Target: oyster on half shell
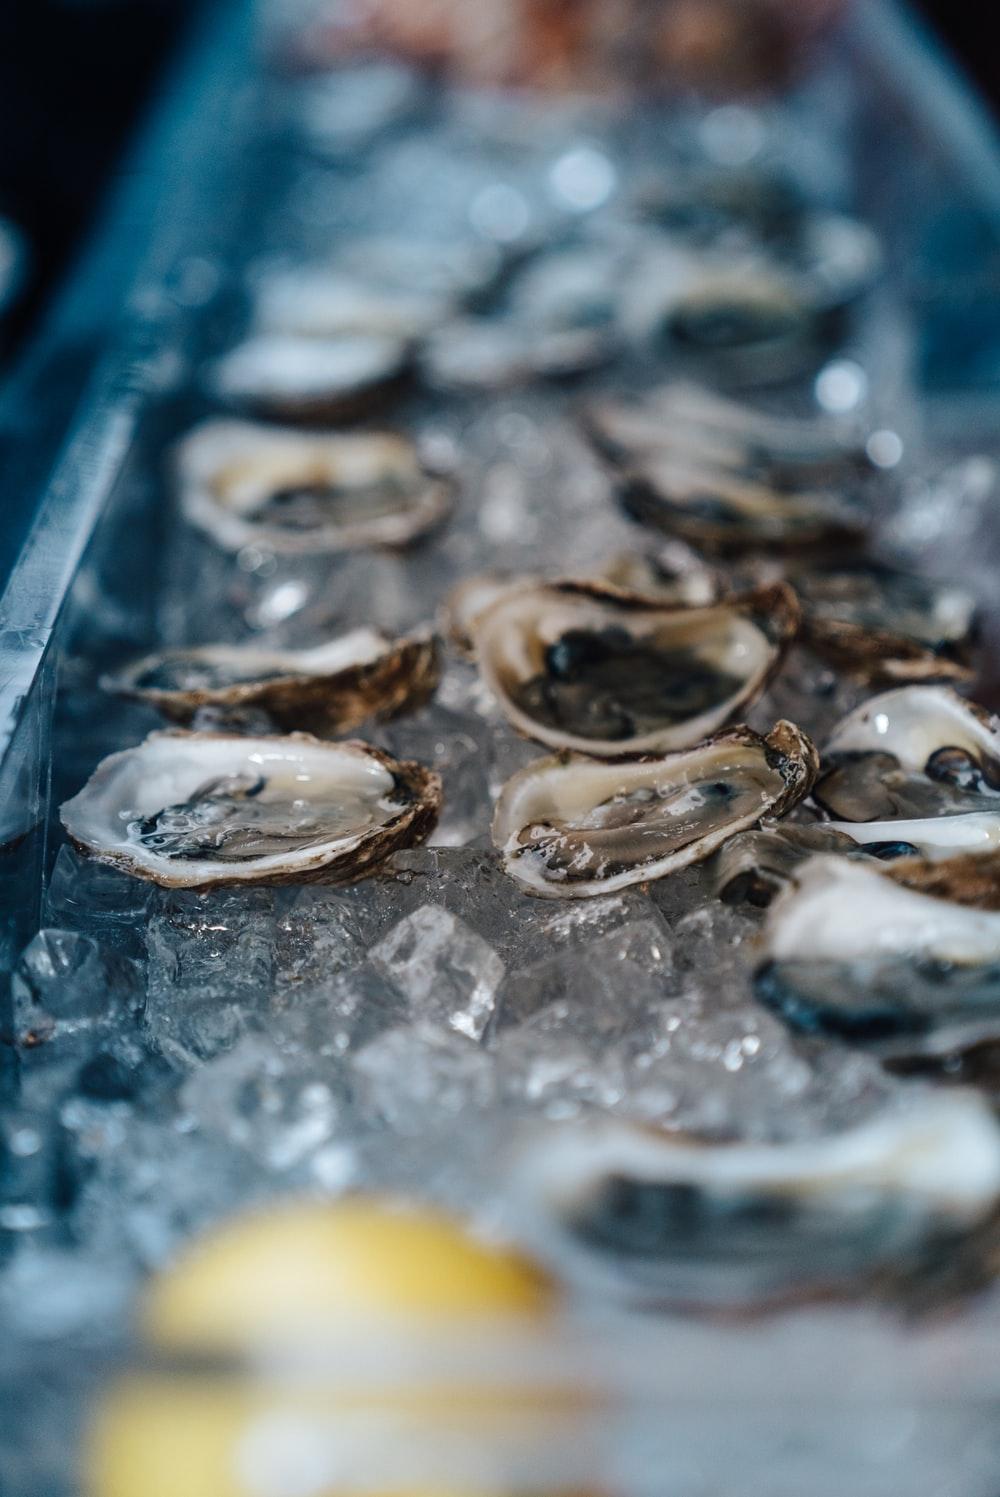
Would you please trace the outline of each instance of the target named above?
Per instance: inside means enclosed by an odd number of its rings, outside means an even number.
[[[779,416],[688,382],[677,380],[652,391],[638,401],[606,400],[593,403],[583,413],[583,425],[595,447],[612,461],[626,466],[659,456],[675,456],[781,489],[837,482],[854,482],[871,469],[862,438],[829,418]]]
[[[1000,1130],[987,1102],[973,1091],[920,1091],[841,1132],[792,1142],[718,1141],[665,1132],[623,1120],[604,1118],[534,1133],[512,1164],[511,1192],[521,1231],[540,1257],[585,1283],[647,1303],[746,1308],[815,1293],[850,1293],[869,1287],[874,1276],[903,1286],[951,1268],[958,1284],[982,1277],[986,1248],[1000,1199]]]
[[[796,568],[789,576],[803,604],[803,636],[806,643],[834,666],[869,684],[971,680],[970,651],[975,622],[975,600],[963,588],[936,582],[869,560],[848,563],[841,561],[825,567]]]
[[[824,751],[822,772],[813,796],[831,820],[829,824],[880,856],[921,856],[937,859],[962,854],[990,853],[1000,849],[1000,720],[945,686],[910,686],[872,697],[849,715],[835,728]]]
[[[762,939],[763,961],[753,980],[756,998],[796,1030],[862,1045],[888,1057],[941,1056],[1000,1040],[1000,880],[995,873],[970,885],[965,878],[965,858],[956,866],[908,859],[888,867],[822,855],[801,866],[790,886],[771,904]]]
[[[702,607],[677,606],[593,580],[538,582],[509,587],[468,621],[481,675],[511,723],[525,735],[554,747],[607,758],[692,745],[733,718],[758,696],[779,665],[799,625],[795,593],[781,583]]]
[[[280,420],[312,422],[337,421],[362,415],[403,379],[410,365],[410,346],[404,338],[384,333],[346,333],[337,337],[315,338],[300,333],[259,332],[231,349],[212,366],[207,379],[210,392],[227,405],[252,414]]]
[[[232,421],[210,421],[195,429],[179,444],[177,468],[183,515],[225,549],[236,553],[248,544],[283,555],[334,553],[363,548],[401,548],[411,545],[446,520],[455,498],[453,481],[426,469],[413,442],[396,434],[371,432],[322,435]]]
[[[175,731],[153,733],[139,745],[105,758],[81,791],[61,807],[62,822],[73,844],[101,861],[163,886],[200,889],[249,883],[350,882],[370,874],[392,851],[422,841],[434,827],[441,799],[440,777],[417,763],[398,761],[362,741],[324,742],[305,734],[259,737]]]
[[[824,823],[808,822],[791,822],[786,820],[776,825],[768,825],[744,832],[734,837],[721,848],[715,861],[713,882],[715,891],[724,902],[733,904],[744,902],[759,908],[765,907],[792,879],[797,868],[816,853],[833,853],[862,855],[852,838]]]
[[[594,897],[665,875],[706,858],[727,839],[770,815],[779,816],[808,793],[818,764],[812,742],[792,723],[779,722],[765,738],[740,725],[723,731],[691,748],[653,758],[604,763],[578,756],[545,758],[526,765],[503,786],[493,821],[493,841],[502,852],[506,873],[532,893],[555,898]]]
[[[204,707],[239,710],[251,707],[262,709],[278,727],[291,731],[300,729],[325,735],[347,732],[372,717],[385,718],[421,704],[433,693],[439,676],[438,648],[434,636],[427,631],[392,640],[371,627],[360,627],[314,648],[295,651],[267,650],[258,645],[215,645],[166,651],[135,661],[117,676],[103,678],[102,687],[148,703],[171,721],[186,725]]]

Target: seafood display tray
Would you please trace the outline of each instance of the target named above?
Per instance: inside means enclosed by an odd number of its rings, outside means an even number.
[[[486,568],[588,575],[640,538],[614,508],[575,422],[583,394],[635,390],[666,372],[628,359],[571,390],[534,386],[478,396],[410,392],[384,419],[412,431],[461,487],[455,516],[440,538],[406,556],[364,552],[342,561],[222,554],[178,513],[171,453],[192,426],[217,412],[204,371],[244,334],[248,284],[265,269],[319,256],[346,236],[389,235],[401,220],[429,239],[473,229],[511,254],[571,239],[606,196],[634,191],[675,135],[722,153],[758,152],[876,229],[889,270],[815,384],[791,399],[799,412],[825,389],[830,409],[861,419],[887,461],[877,522],[884,554],[933,577],[961,580],[981,603],[981,699],[995,706],[1000,685],[1000,446],[994,415],[1000,359],[1000,149],[982,112],[907,11],[877,1],[852,9],[813,73],[778,104],[648,115],[455,95],[454,116],[430,126],[393,122],[368,157],[305,150],[296,123],[304,84],[264,70],[249,6],[216,4],[152,124],[107,227],[0,401],[0,427],[10,432],[36,408],[11,468],[33,522],[0,603],[0,965],[6,990],[28,939],[41,927],[101,936],[100,968],[81,966],[79,983],[127,993],[143,967],[147,1031],[132,1074],[90,1094],[67,1089],[80,1052],[37,1068],[22,1094],[9,1046],[0,1047],[0,1085],[9,1097],[0,1149],[0,1315],[12,1328],[0,1349],[1,1444],[14,1497],[69,1497],[78,1490],[78,1436],[106,1374],[134,1357],[128,1309],[142,1277],[219,1216],[297,1191],[331,1196],[358,1185],[424,1196],[516,1236],[521,1224],[497,1182],[533,1125],[645,1105],[677,1127],[788,1138],[847,1125],[904,1081],[870,1059],[794,1041],[741,990],[760,913],[712,901],[700,871],[603,901],[530,901],[497,866],[488,815],[502,782],[542,751],[513,732],[485,701],[473,666],[449,649],[435,702],[355,735],[442,772],[445,807],[431,844],[399,854],[385,875],[344,890],[165,891],[89,865],[66,843],[57,814],[103,757],[163,725],[147,706],[102,692],[100,678],[154,647],[261,638],[293,650],[366,622],[396,634],[431,621],[454,584]],[[523,1351],[543,1382],[581,1375],[601,1396],[590,1428],[597,1474],[582,1468],[573,1430],[553,1430],[543,1489],[709,1497],[728,1492],[994,1497],[1000,1488],[1000,1294],[992,1287],[938,1307],[870,1296],[742,1311],[636,1314],[583,1287],[565,1321]],[[651,1052],[646,1102],[621,1002],[653,1002],[660,967],[680,973],[668,1001],[695,1006],[694,1042],[672,1068]],[[801,670],[777,681],[749,716],[754,729],[805,713],[816,737],[866,693]],[[102,355],[66,429],[80,349]],[[421,970],[389,934],[405,919],[427,944]],[[582,981],[592,985],[591,1030],[563,1022]],[[517,1033],[532,1016],[532,983],[544,994],[551,1027]],[[336,1010],[335,1035],[316,1030],[319,996]],[[408,982],[427,1011],[393,1007]],[[120,320],[108,289],[132,283]],[[725,999],[706,1008],[702,971]]]

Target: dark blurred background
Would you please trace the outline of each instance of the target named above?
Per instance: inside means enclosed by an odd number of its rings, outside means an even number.
[[[33,273],[8,334],[23,338],[93,218],[138,116],[196,11],[213,0],[0,0],[0,210],[22,226],[33,249]],[[990,42],[989,8],[969,0],[920,0],[919,6],[996,108],[1000,95],[1000,53]]]

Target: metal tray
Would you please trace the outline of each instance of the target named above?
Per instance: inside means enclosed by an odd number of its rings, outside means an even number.
[[[162,449],[204,408],[191,379],[205,351],[221,345],[239,318],[238,275],[282,168],[281,88],[261,80],[248,6],[214,6],[137,153],[120,199],[45,330],[0,395],[0,433],[6,437],[8,538],[27,532],[0,603],[0,969],[8,972],[37,921],[57,839],[54,809],[120,720],[65,716],[77,640],[85,635],[91,656],[141,648],[164,632],[155,586],[162,548]],[[821,107],[851,161],[856,205],[884,236],[894,276],[865,339],[873,412],[901,443],[911,500],[895,522],[897,544],[944,573],[964,572],[984,599],[988,639],[1000,639],[1000,604],[994,573],[1000,557],[1000,448],[993,405],[1000,369],[1000,148],[985,114],[908,11],[871,0],[851,12],[832,48],[831,67],[799,108]],[[901,1331],[897,1323],[826,1310],[755,1329],[681,1321],[641,1331],[602,1321],[568,1344],[567,1357],[607,1358],[613,1368],[644,1367],[629,1393],[635,1460],[622,1479],[630,1490],[704,1494],[736,1489],[799,1493],[940,1491],[993,1496],[1000,1481],[1000,1444],[995,1433],[1000,1371],[994,1352],[995,1303],[958,1320]],[[62,1489],[44,1462],[16,1469],[18,1494]],[[53,734],[74,753],[52,765]],[[17,1377],[25,1401],[14,1408],[28,1418],[32,1390]],[[121,717],[121,732],[134,735],[141,718]]]

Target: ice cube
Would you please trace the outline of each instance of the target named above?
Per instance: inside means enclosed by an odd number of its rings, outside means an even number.
[[[78,853],[69,843],[59,849],[44,895],[43,920],[46,926],[85,932],[133,957],[141,957],[144,950],[145,915],[153,895],[153,885]]]
[[[610,1107],[621,1099],[624,1083],[623,1061],[610,1050],[613,1031],[600,1026],[579,1002],[559,1001],[545,1007],[517,1026],[503,1031],[495,1050],[500,1085],[505,1095],[543,1106],[549,1117],[568,1117],[578,1110],[583,1103]]]
[[[269,890],[253,889],[194,894],[184,890],[166,896],[147,927],[148,973],[146,1024],[148,1032],[165,1055],[188,1065],[227,1050],[246,1029],[267,1018],[271,1002],[275,937],[274,900]]]
[[[438,824],[430,839],[433,845],[459,847],[488,830],[491,813],[488,746],[491,728],[474,714],[454,712],[434,702],[416,714],[381,728],[376,740],[390,752],[404,759],[412,758],[438,771],[442,775],[444,798]]]
[[[279,912],[276,923],[275,968],[274,976],[276,1000],[279,1006],[299,1004],[328,986],[332,978],[359,965],[365,957],[367,942],[363,933],[359,909],[332,890],[305,888],[296,891],[290,905]]]
[[[512,1025],[559,1001],[574,1005],[592,1028],[605,1032],[615,1032],[647,1004],[659,1002],[672,987],[674,974],[671,938],[653,910],[650,918],[633,921],[596,938],[582,939],[580,928],[571,926],[563,933],[569,943],[553,956],[511,972],[504,984],[499,1005],[499,1024]]]
[[[118,952],[102,946],[95,938],[72,931],[49,929],[41,930],[24,949],[12,980],[12,1022],[14,1043],[27,1047],[48,1044],[106,1025],[116,1017],[131,1020],[141,1013],[145,999],[144,984],[136,964]]]
[[[494,1065],[488,1055],[468,1039],[426,1022],[390,1030],[361,1050],[353,1060],[362,1101],[388,1125],[405,1133],[431,1132],[469,1110],[487,1107],[495,1095]]]
[[[415,1019],[441,1023],[472,1039],[480,1040],[491,1019],[498,990],[504,976],[505,966],[491,946],[453,913],[439,905],[423,905],[392,928],[371,953],[372,965],[398,987],[408,1000]]]
[[[276,1172],[288,1170],[331,1139],[342,1113],[343,1082],[332,1065],[303,1057],[294,1059],[259,1036],[246,1036],[227,1054],[218,1057],[191,1075],[181,1091],[181,1104],[202,1128],[218,1133]]]

